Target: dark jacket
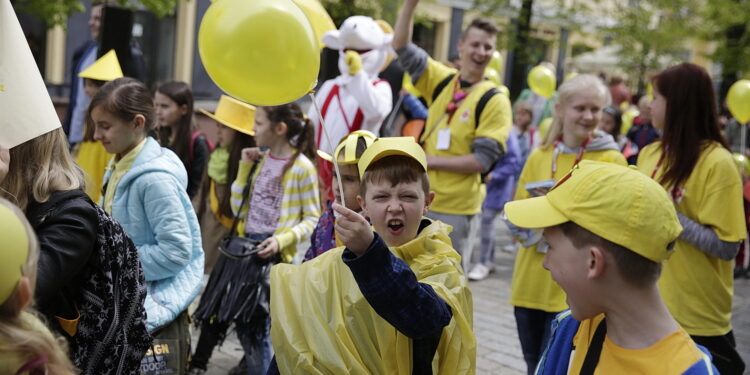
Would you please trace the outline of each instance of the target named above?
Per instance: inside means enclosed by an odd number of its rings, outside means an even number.
[[[27,207],[26,215],[38,237],[40,248],[35,296],[38,310],[44,314],[52,327],[59,328],[55,316],[74,320],[78,316],[74,302],[84,282],[84,270],[90,266],[95,266],[96,257],[92,257],[96,244],[96,235],[98,223],[97,213],[92,203],[81,189],[54,192],[46,202],[40,203],[32,200]]]

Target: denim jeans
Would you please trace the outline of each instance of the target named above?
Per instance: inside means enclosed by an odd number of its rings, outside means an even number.
[[[537,364],[541,357],[545,349],[550,336],[551,324],[557,313],[547,312],[545,311],[520,307],[514,307],[514,313],[516,321],[519,338],[521,344],[523,355],[527,365],[527,371],[529,375],[533,374]]]

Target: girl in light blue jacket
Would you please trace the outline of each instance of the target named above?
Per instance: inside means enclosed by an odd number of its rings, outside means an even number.
[[[103,208],[119,221],[137,247],[143,267],[148,289],[145,303],[148,328],[157,339],[175,339],[179,342],[180,368],[179,373],[183,373],[189,346],[189,330],[186,310],[201,289],[204,261],[199,225],[186,191],[187,173],[180,159],[170,150],[162,147],[148,135],[154,124],[153,98],[144,84],[131,78],[120,78],[105,84],[92,99],[88,113],[95,127],[95,140],[102,142],[106,151],[114,155],[105,175],[102,202]],[[177,351],[170,347],[172,353]]]

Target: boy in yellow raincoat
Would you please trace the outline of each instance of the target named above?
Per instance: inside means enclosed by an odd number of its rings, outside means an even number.
[[[379,138],[362,155],[358,163],[362,190],[357,198],[372,227],[364,217],[338,204],[333,206],[338,215],[335,227],[336,235],[345,244],[299,266],[279,264],[271,269],[271,337],[276,357],[267,373],[296,374],[403,374],[422,373],[445,374],[471,374],[475,372],[476,341],[472,331],[472,298],[460,266],[460,255],[452,248],[448,235],[451,227],[424,217],[434,196],[429,189],[425,153],[411,137]]]

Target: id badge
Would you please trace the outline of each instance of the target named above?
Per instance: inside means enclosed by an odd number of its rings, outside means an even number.
[[[438,150],[447,150],[450,148],[450,144],[451,134],[450,128],[448,128],[444,129],[438,130],[438,136],[436,148]]]

